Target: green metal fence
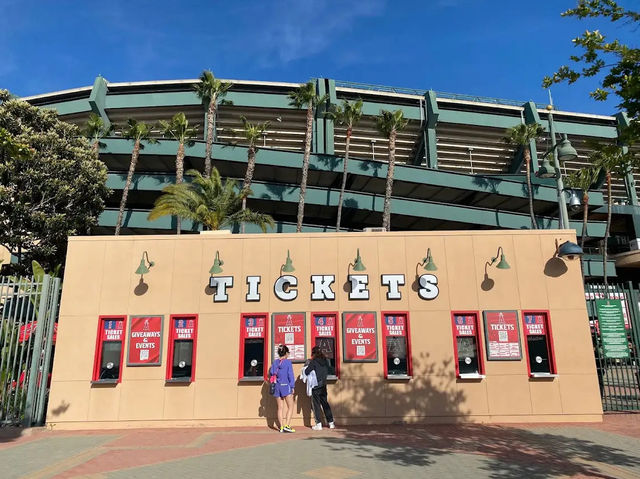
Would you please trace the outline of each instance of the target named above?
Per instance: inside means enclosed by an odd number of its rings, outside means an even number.
[[[604,284],[585,284],[585,292],[600,391],[604,411],[640,411],[640,294],[630,281],[629,283],[609,285],[609,296],[605,298]],[[596,301],[608,299],[613,303],[620,301],[623,319],[616,320],[615,316],[599,318]]]
[[[52,360],[57,324],[61,280],[47,275],[40,278],[26,278],[0,277],[0,425],[21,425],[25,426],[40,425],[44,423],[48,393]]]

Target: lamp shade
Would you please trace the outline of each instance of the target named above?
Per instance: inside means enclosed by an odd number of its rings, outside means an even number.
[[[140,263],[136,271],[135,270],[135,274],[143,275],[149,273],[149,270],[145,263],[144,258],[144,256],[140,261]]]
[[[573,259],[581,256],[584,254],[582,248],[577,244],[569,241],[565,241],[567,242],[562,243],[558,248],[557,256],[562,258],[566,257],[569,259]]]
[[[503,254],[502,252],[500,261],[497,265],[496,268],[499,269],[510,269],[510,265],[506,261],[504,253]]]
[[[209,271],[210,275],[217,274],[218,274],[224,271],[223,270],[221,266],[225,264],[224,263],[219,257],[219,251],[216,251],[216,256],[213,265]]]
[[[363,263],[359,252],[359,247],[357,251],[357,256],[354,261],[353,271],[363,271],[367,270]]]
[[[285,263],[282,267],[282,271],[288,273],[296,271],[292,263],[289,250],[287,252],[287,257]]]
[[[437,267],[433,260],[430,250],[428,248],[427,255],[423,260],[422,262],[424,265],[424,270],[429,271],[437,271]]]
[[[556,177],[556,168],[552,165],[547,157],[545,157],[542,162],[541,166],[539,167],[537,175],[542,178],[552,178]]]
[[[571,161],[577,159],[577,152],[570,142],[565,136],[560,142],[557,149],[558,151],[558,159],[561,161]]]

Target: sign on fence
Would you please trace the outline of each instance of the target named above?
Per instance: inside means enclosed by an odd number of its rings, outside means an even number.
[[[624,318],[622,301],[618,300],[596,300],[596,305],[600,332],[604,355],[607,358],[629,358],[630,356]]]

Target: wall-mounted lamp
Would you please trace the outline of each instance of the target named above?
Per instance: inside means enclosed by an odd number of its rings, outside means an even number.
[[[497,261],[498,257],[500,257],[500,261],[499,262],[496,266],[497,269],[510,269],[510,265],[507,263],[502,246],[499,246],[498,250],[495,257],[492,258],[490,262],[487,262],[488,266],[493,266],[493,264]]]
[[[584,253],[582,249],[578,244],[568,241],[566,241],[559,245],[557,238],[555,241],[556,247],[556,251],[554,256],[565,259],[573,260],[581,257]]]
[[[149,268],[153,267],[155,264],[154,262],[149,260],[147,251],[144,251],[141,258],[140,263],[138,267],[135,272],[135,274],[137,274],[141,275],[141,282],[143,279],[144,274],[146,274],[150,272]],[[146,258],[146,264],[145,261],[145,256]]]
[[[224,265],[224,261],[221,260],[219,256],[219,251],[217,250],[213,265],[209,271],[210,275],[218,274],[223,272],[222,266]]]
[[[422,260],[422,261],[417,263],[416,268],[416,276],[420,276],[418,274],[418,266],[422,266],[424,270],[429,271],[437,271],[437,267],[433,260],[430,248],[428,248],[426,255]]]
[[[283,272],[290,273],[295,271],[290,255],[290,251],[288,249],[287,252],[287,257],[285,263],[281,266],[280,271],[280,275],[281,277]]]
[[[366,271],[366,268],[362,261],[359,251],[359,247],[357,250],[357,255],[353,263],[349,263],[348,268],[348,275],[350,274],[349,271],[351,267],[353,267],[353,271],[361,272],[362,271]]]

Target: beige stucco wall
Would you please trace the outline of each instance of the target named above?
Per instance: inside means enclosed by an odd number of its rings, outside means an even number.
[[[307,350],[310,350],[310,313],[314,311],[377,311],[380,329],[380,310],[408,310],[410,315],[414,378],[400,383],[383,379],[382,340],[378,332],[378,363],[341,363],[341,378],[328,388],[337,423],[434,422],[592,421],[601,419],[602,412],[578,260],[567,263],[566,273],[552,260],[556,239],[576,241],[567,231],[531,231],[230,235],[135,236],[72,238],[69,244],[47,421],[57,427],[78,428],[165,425],[264,425],[273,421],[276,405],[265,384],[237,383],[240,313],[302,311],[307,312]],[[478,381],[456,379],[451,322],[451,310],[480,310],[497,309],[518,309],[520,325],[522,309],[550,310],[558,377],[544,380],[529,379],[522,336],[523,361],[485,361],[486,378]],[[163,358],[161,367],[124,367],[120,385],[91,386],[98,315],[164,314]],[[199,323],[195,381],[188,385],[166,385],[165,380],[169,314],[198,313]],[[440,291],[438,298],[426,302],[412,288],[416,266],[431,247]],[[347,267],[359,249],[369,277],[370,301],[350,301],[343,287],[347,280]],[[224,275],[235,276],[228,303],[215,303],[206,288],[216,249],[224,261]],[[273,284],[290,249],[300,291],[296,300],[284,302],[274,297]],[[310,302],[310,274],[335,274],[336,301]],[[380,274],[401,273],[407,277],[401,300],[389,301],[380,282]],[[498,246],[502,246],[511,270],[488,269],[495,286],[487,292],[481,288],[485,262],[495,255]],[[133,294],[140,278],[134,273],[145,249],[156,264],[145,278],[149,288],[144,295]],[[245,303],[246,275],[262,275],[260,303]],[[294,424],[309,423],[310,405],[300,386]]]

